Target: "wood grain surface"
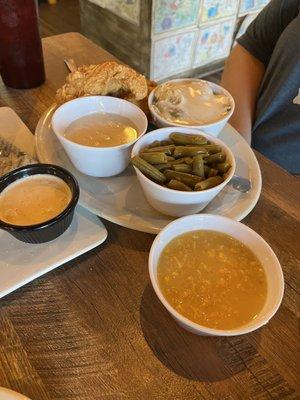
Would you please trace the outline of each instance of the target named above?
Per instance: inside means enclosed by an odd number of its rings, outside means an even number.
[[[185,331],[176,324],[157,299],[150,285],[147,268],[148,253],[154,236],[123,228],[104,220],[109,233],[106,243],[58,269],[40,278],[0,300],[0,385],[19,391],[34,400],[106,400],[183,399],[194,400],[299,399],[298,299],[299,255],[300,184],[298,180],[262,156],[257,154],[263,177],[263,190],[257,206],[243,222],[258,232],[271,245],[281,262],[286,282],[283,302],[278,312],[268,325],[253,333],[238,337],[223,338],[199,337]],[[44,49],[47,72],[47,82],[39,88],[26,91],[11,90],[0,84],[0,105],[11,105],[33,132],[40,116],[53,101],[55,90],[62,84],[67,73],[62,59],[72,56],[78,64],[100,62],[113,57],[78,34],[66,34],[44,39]]]

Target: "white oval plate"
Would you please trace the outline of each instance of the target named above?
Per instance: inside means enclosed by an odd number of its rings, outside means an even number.
[[[16,392],[6,388],[0,387],[0,399],[3,400],[30,400],[29,398]]]
[[[155,210],[148,204],[135,175],[133,168],[129,167],[120,175],[109,178],[97,178],[86,176],[77,171],[67,156],[54,134],[51,127],[51,119],[55,105],[44,113],[37,125],[35,137],[37,154],[40,162],[55,164],[65,167],[77,178],[81,190],[79,203],[90,211],[103,218],[125,227],[140,231],[156,234],[169,223],[175,219],[162,214]],[[249,214],[257,202],[261,191],[261,172],[254,153],[243,138],[228,123],[218,137],[230,147],[236,157],[236,174],[249,178],[252,184],[251,190],[245,194],[240,193],[228,185],[220,193],[203,211],[207,213],[222,215],[239,221]]]

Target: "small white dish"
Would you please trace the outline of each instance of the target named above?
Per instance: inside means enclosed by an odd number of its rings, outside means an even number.
[[[263,238],[247,226],[240,223],[224,217],[207,214],[202,214],[198,215],[192,215],[178,219],[166,226],[156,237],[152,245],[149,256],[149,272],[152,285],[158,297],[164,306],[179,325],[195,334],[215,336],[232,336],[245,334],[253,331],[268,323],[278,309],[282,300],[284,289],[284,280],[282,270],[279,261],[271,248]],[[265,305],[256,318],[245,325],[235,329],[229,330],[220,330],[208,328],[193,322],[179,314],[167,301],[164,297],[159,286],[157,276],[157,268],[160,255],[167,244],[176,237],[184,233],[203,229],[208,230],[212,230],[225,233],[235,238],[243,243],[254,252],[261,263],[266,273],[268,289]]]
[[[34,160],[36,157],[33,136],[26,126],[14,111],[8,107],[0,107],[0,177],[13,170],[22,166],[37,162]]]
[[[29,398],[8,388],[0,387],[0,399],[3,400],[30,400]]]
[[[235,106],[234,100],[230,93],[222,87],[212,82],[200,79],[192,78],[186,78],[182,79],[173,79],[164,83],[180,83],[186,81],[203,81],[209,84],[215,94],[225,94],[230,100],[231,105],[231,109],[224,118],[212,123],[203,125],[190,125],[174,123],[164,118],[156,112],[153,106],[153,101],[155,93],[157,87],[151,92],[148,98],[148,106],[154,123],[158,128],[165,127],[185,127],[198,129],[204,132],[213,136],[218,136],[218,135],[224,127],[233,113]]]
[[[37,125],[35,137],[38,157],[41,162],[50,163],[63,166],[71,172],[79,182],[80,190],[80,196],[79,203],[92,212],[110,221],[125,227],[140,231],[157,234],[160,230],[174,219],[162,214],[151,207],[146,199],[132,167],[128,167],[123,173],[111,178],[96,178],[81,174],[72,164],[51,128],[51,118],[56,106],[52,106],[44,114]],[[232,150],[236,161],[236,174],[251,180],[252,187],[248,193],[242,193],[233,189],[229,184],[209,203],[205,209],[205,213],[223,215],[233,219],[240,220],[251,212],[258,200],[261,190],[261,175],[259,165],[252,150],[240,134],[227,124],[218,137]]]
[[[129,163],[131,150],[133,145],[146,131],[148,123],[146,116],[140,108],[128,101],[117,98],[105,96],[87,96],[68,101],[57,108],[52,117],[52,124],[53,130],[75,167],[81,172],[89,176],[102,177],[108,177],[116,175],[125,170]],[[82,145],[71,141],[64,136],[66,128],[73,122],[81,117],[85,116],[93,113],[105,113],[116,114],[128,118],[137,127],[138,133],[138,137],[134,140],[128,143],[112,147],[95,147]]]
[[[107,237],[107,231],[99,218],[83,208],[77,205],[72,223],[68,229],[58,238],[48,243],[36,244],[25,243],[18,240],[5,231],[0,230],[0,298],[48,272],[96,247],[105,241]]]
[[[25,124],[21,120],[14,110],[9,107],[0,107],[0,137],[27,154],[31,158],[36,158],[35,145],[32,134]]]
[[[213,198],[217,196],[219,192],[223,189],[233,176],[235,171],[235,159],[230,149],[220,140],[198,130],[187,127],[183,128],[177,127],[175,132],[183,133],[189,135],[198,135],[203,136],[208,139],[211,143],[219,145],[226,156],[226,160],[231,164],[231,168],[228,172],[226,179],[220,184],[212,188],[201,191],[189,192],[170,189],[154,182],[144,175],[138,168],[134,167],[139,182],[150,205],[161,213],[175,217],[178,217],[197,213],[203,210]],[[169,136],[174,130],[173,126],[152,131],[136,142],[132,150],[132,157],[139,154],[142,149],[156,140],[169,140]]]
[[[0,298],[15,290],[40,276],[92,249],[106,240],[107,236],[107,231],[99,218],[83,208],[77,205],[74,216],[74,218],[71,225],[63,235],[56,239],[48,243],[38,244],[30,244],[19,241],[6,232],[0,229]],[[31,157],[35,157],[35,141],[34,137],[25,125],[14,111],[6,106],[0,109],[0,137],[2,137],[8,142],[25,152]],[[50,119],[48,125],[50,129]],[[55,134],[51,131],[54,138]]]

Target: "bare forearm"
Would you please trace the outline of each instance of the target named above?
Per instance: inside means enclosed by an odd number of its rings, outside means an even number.
[[[229,122],[246,139],[249,144],[251,143],[251,132],[255,113],[258,94],[260,86],[265,70],[264,64],[255,58],[241,46],[238,43],[233,49],[226,63],[222,78],[221,85],[231,93],[235,101],[235,110]]]

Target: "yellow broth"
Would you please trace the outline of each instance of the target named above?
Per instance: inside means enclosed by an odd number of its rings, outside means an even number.
[[[263,307],[267,296],[267,280],[265,272],[260,262],[251,250],[241,242],[226,234],[208,230],[201,230],[182,234],[171,241],[163,250],[158,263],[157,273],[159,285],[165,298],[174,309],[183,316],[194,322],[207,327],[217,329],[234,329],[246,324],[255,319]]]
[[[128,118],[116,114],[102,113],[93,113],[88,115],[87,115],[80,118],[71,123],[67,128],[64,135],[68,139],[79,144],[94,147],[113,147],[128,143],[136,139],[138,135],[137,128]]]

